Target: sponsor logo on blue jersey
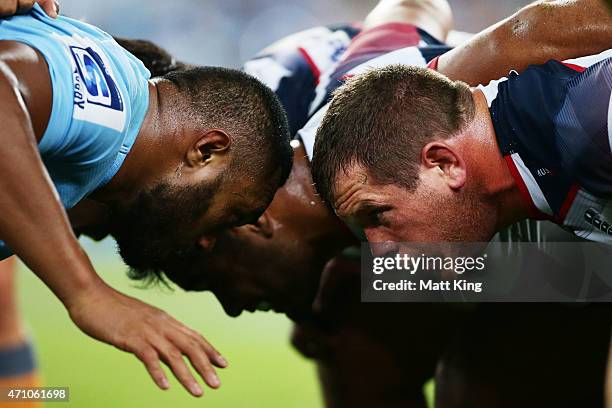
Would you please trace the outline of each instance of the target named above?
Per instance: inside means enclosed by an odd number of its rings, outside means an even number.
[[[90,47],[85,48],[74,46],[70,46],[70,50],[75,61],[75,77],[74,104],[81,109],[85,109],[85,102],[105,107],[122,112],[124,108],[121,95],[116,84],[99,54]]]

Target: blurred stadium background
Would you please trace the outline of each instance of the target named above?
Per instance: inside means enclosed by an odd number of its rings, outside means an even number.
[[[71,402],[66,404],[53,403],[53,407],[103,408],[126,407],[256,407],[311,408],[321,406],[321,398],[317,383],[315,364],[300,357],[288,343],[291,324],[285,317],[268,313],[244,314],[235,320],[227,317],[211,294],[191,294],[164,289],[140,290],[125,277],[125,268],[114,252],[114,244],[110,239],[99,243],[83,240],[99,272],[107,282],[118,289],[158,306],[205,335],[228,359],[231,367],[220,372],[223,387],[216,391],[208,390],[203,399],[193,399],[173,380],[171,390],[164,392],[157,390],[139,362],[130,355],[117,352],[110,347],[93,341],[81,334],[72,324],[60,304],[33,274],[20,266],[19,287],[22,310],[37,346],[45,383],[50,386],[68,386],[71,390]],[[170,1],[160,0],[61,0],[61,13],[92,23],[112,34],[124,37],[149,39],[166,48],[179,59],[195,64],[237,67],[266,45],[288,34],[317,25],[361,20],[375,4],[376,0],[183,0]],[[510,14],[529,1],[523,0],[451,0],[457,30],[475,32]]]

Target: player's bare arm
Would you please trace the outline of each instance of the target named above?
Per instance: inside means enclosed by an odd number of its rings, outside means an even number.
[[[563,60],[598,53],[608,48],[612,42],[612,17],[599,0],[577,0],[569,1],[539,1],[530,5],[478,34],[470,41],[441,56],[438,63],[438,71],[453,79],[459,79],[472,85],[477,85],[493,78],[504,77],[511,68],[520,72],[532,64],[541,64],[551,59]]]
[[[220,355],[202,336],[181,324],[160,310],[117,292],[105,284],[97,275],[87,256],[78,243],[58,196],[38,153],[37,144],[45,130],[51,109],[51,84],[45,61],[36,51],[25,45],[8,41],[0,41],[0,122],[2,122],[0,154],[3,158],[0,164],[0,190],[4,192],[0,197],[0,236],[61,300],[75,323],[86,333],[93,337],[136,355],[145,365],[156,384],[162,388],[168,388],[168,381],[160,366],[160,360],[170,367],[177,378],[196,397],[203,392],[182,358],[185,354],[210,387],[217,388],[220,384],[212,364],[223,367],[227,364]]]

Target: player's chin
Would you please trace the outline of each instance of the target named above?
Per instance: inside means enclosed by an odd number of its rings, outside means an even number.
[[[289,301],[257,298],[243,301],[233,300],[235,301],[223,301],[221,304],[226,314],[231,317],[238,317],[244,312],[254,313],[257,312],[270,312],[274,313],[285,314],[289,317],[294,320],[310,314],[312,307],[312,301],[296,302],[294,298]]]
[[[222,306],[226,314],[231,317],[239,317],[242,313],[244,310],[241,306],[231,305],[225,304],[227,303],[222,303]]]

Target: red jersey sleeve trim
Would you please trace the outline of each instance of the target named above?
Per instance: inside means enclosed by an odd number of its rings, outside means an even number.
[[[575,64],[564,62],[560,62],[564,65],[569,68],[581,73],[585,71],[587,68]]]
[[[315,84],[318,84],[320,80],[321,71],[320,70],[310,55],[303,47],[299,47],[298,50],[300,53],[304,58],[308,64],[313,75],[315,79]]]
[[[435,71],[438,71],[438,65],[440,56],[438,56],[431,60],[427,66],[430,70],[431,69]]]
[[[504,157],[510,172],[515,181],[523,199],[528,205],[528,209],[530,218],[538,220],[550,220],[551,217],[545,214],[538,209],[530,195],[529,190],[518,169],[514,161],[510,155]]]
[[[351,43],[343,55],[342,61],[345,62],[351,59],[356,58],[365,54],[389,52],[405,47],[418,46],[421,40],[417,27],[411,24],[399,23],[388,23],[363,31],[353,38]]]

